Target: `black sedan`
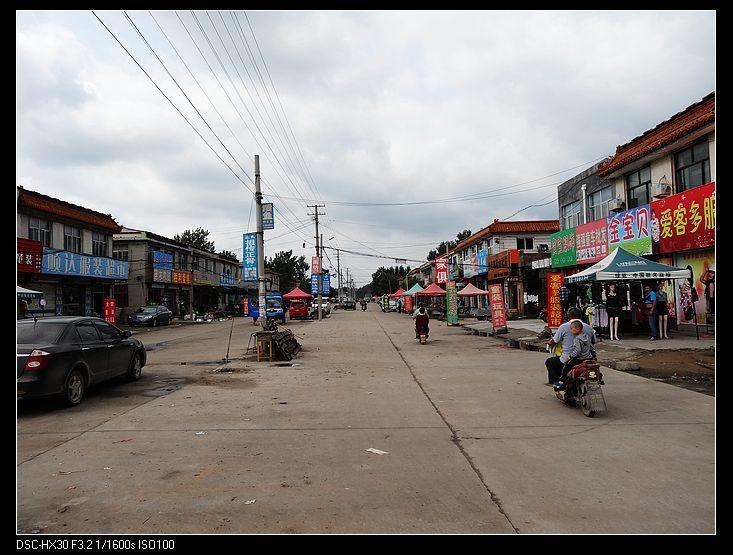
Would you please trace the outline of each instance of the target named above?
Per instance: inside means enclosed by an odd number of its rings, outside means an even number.
[[[130,382],[138,379],[146,362],[145,346],[128,331],[123,331],[99,318],[81,317],[55,317],[35,320],[31,319],[19,321],[17,325],[17,398],[27,398],[45,396],[60,396],[67,406],[75,406],[81,402],[88,387],[119,376],[125,376]]]
[[[128,319],[128,323],[130,326],[141,325],[150,325],[154,327],[164,324],[170,324],[172,317],[172,313],[166,306],[144,306],[137,309]]]

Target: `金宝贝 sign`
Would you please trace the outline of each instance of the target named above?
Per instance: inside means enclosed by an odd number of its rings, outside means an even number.
[[[560,289],[563,285],[564,279],[563,274],[558,272],[548,272],[547,277],[547,325],[551,328],[558,328],[563,322],[563,310],[559,294]]]
[[[607,218],[608,251],[611,252],[620,246],[629,252],[640,256],[652,253],[651,220],[650,205],[646,204]]]

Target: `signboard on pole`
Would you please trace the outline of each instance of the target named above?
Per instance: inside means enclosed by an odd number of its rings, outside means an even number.
[[[329,296],[330,294],[330,274],[326,273],[322,273],[322,295],[325,296]]]
[[[563,322],[563,310],[559,294],[560,288],[563,286],[564,280],[563,274],[559,272],[547,272],[547,325],[551,328],[558,328]]]
[[[273,203],[263,203],[261,206],[262,222],[263,230],[272,230],[275,228],[274,223],[274,210]]]
[[[491,310],[492,325],[495,332],[499,329],[506,329],[507,327],[506,309],[503,291],[503,284],[499,283],[500,284],[490,284],[488,287],[490,308]]]
[[[112,324],[116,324],[116,300],[113,298],[105,298],[103,302],[104,320]]]
[[[439,258],[435,260],[436,278],[437,284],[445,284],[448,280],[448,258]]]
[[[311,277],[311,292],[314,296],[318,294],[318,288],[319,274],[312,274]]]
[[[312,274],[320,274],[322,270],[321,263],[322,258],[321,257],[314,256],[312,259],[311,270]]]
[[[243,235],[243,280],[246,282],[257,282],[258,280],[257,235],[256,233],[248,233]]]
[[[446,305],[447,309],[446,316],[446,323],[449,325],[458,325],[458,301],[456,285],[455,281],[447,281],[446,286]]]

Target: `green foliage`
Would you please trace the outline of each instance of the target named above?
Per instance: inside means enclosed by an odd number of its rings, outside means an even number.
[[[219,253],[220,256],[222,256],[233,259],[239,262],[238,258],[236,254],[232,252],[227,250],[224,250]]]
[[[400,287],[411,286],[418,281],[414,276],[411,280],[411,283],[406,284],[405,279],[407,275],[410,271],[410,267],[398,266],[388,268],[382,267],[378,268],[376,272],[372,274],[372,282],[367,286],[371,289],[371,294],[376,295],[388,294],[395,291]]]
[[[293,256],[293,250],[277,252],[274,257],[265,260],[266,267],[280,274],[280,290],[286,293],[296,287],[300,287],[304,291],[309,292],[310,288],[310,279],[308,272],[310,266],[306,261],[304,256],[296,257]]]
[[[209,241],[208,238],[210,232],[200,227],[193,230],[186,230],[181,234],[177,234],[174,236],[174,240],[180,243],[191,246],[198,249],[214,253],[215,251],[215,246],[213,241]]]

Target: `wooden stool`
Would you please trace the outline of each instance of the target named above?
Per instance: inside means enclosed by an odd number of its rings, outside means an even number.
[[[258,332],[256,335],[257,359],[258,363],[267,357],[268,362],[273,360],[273,338],[271,332]]]

